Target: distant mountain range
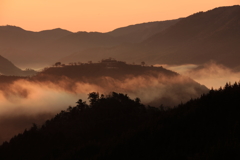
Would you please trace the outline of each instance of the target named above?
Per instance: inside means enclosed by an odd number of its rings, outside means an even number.
[[[239,46],[240,38],[240,6],[233,6],[231,7],[223,7],[214,9],[207,12],[200,12],[183,19],[173,26],[164,31],[153,36],[146,40],[143,44],[147,50],[152,50],[147,53],[154,56],[155,62],[163,61],[162,63],[176,63],[180,64],[187,63],[203,63],[210,60],[214,60],[220,63],[224,64],[228,66],[234,66],[239,65],[238,60],[240,57],[240,44]]]
[[[156,22],[152,22],[134,25],[120,28],[108,33],[90,32],[79,32],[75,33],[58,28],[51,30],[47,30],[39,32],[26,31],[19,27],[13,26],[0,26],[0,43],[3,45],[0,45],[0,53],[4,56],[12,61],[17,65],[21,67],[43,67],[53,63],[60,59],[61,59],[76,52],[81,52],[90,48],[103,47],[110,47],[117,46],[124,43],[136,43],[149,37],[167,28],[177,22],[179,20],[170,20],[172,21]],[[77,61],[84,61],[87,59],[80,59]],[[68,62],[72,62],[72,58],[71,60]],[[75,58],[74,62],[77,60]]]
[[[150,64],[184,64],[189,63],[200,64],[212,60],[230,67],[237,67],[239,64],[238,60],[240,57],[240,44],[239,46],[240,38],[240,6],[233,6],[231,7],[224,7],[218,8],[205,12],[200,12],[185,18],[180,19],[177,23],[137,44],[125,44],[109,48],[93,48],[73,54],[61,60],[70,61],[76,59],[86,59],[103,57],[112,57],[131,62],[131,61],[139,62],[144,61]]]
[[[153,22],[138,24],[116,29],[110,32],[105,33],[91,32],[80,32],[74,33],[61,29],[56,29],[38,32],[27,31],[15,26],[0,26],[0,54],[9,59],[18,66],[23,67],[43,67],[47,65],[53,64],[58,61],[65,63],[74,62],[96,61],[103,58],[112,57],[123,61],[139,63],[144,60],[147,64],[182,64],[189,63],[200,64],[212,60],[230,67],[235,67],[239,66],[238,60],[240,57],[240,6],[231,6],[218,8],[205,12],[199,12],[184,18],[173,20],[157,22]]]

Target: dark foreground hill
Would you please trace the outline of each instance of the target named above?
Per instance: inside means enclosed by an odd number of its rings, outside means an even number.
[[[139,99],[131,100],[127,95],[114,93],[106,96],[93,92],[89,94],[89,98],[90,104],[87,104],[80,99],[75,107],[69,107],[66,111],[62,111],[50,120],[46,121],[43,126],[37,126],[33,124],[32,128],[16,136],[7,142],[0,146],[0,158],[6,160],[17,159],[34,160],[49,159],[59,160],[88,159],[161,159],[167,160],[174,159],[210,159],[240,159],[240,128],[239,124],[240,118],[240,101],[239,97],[240,93],[240,83],[232,85],[226,84],[225,89],[213,90],[197,99],[192,100],[173,109],[167,110],[160,110],[142,105]]]

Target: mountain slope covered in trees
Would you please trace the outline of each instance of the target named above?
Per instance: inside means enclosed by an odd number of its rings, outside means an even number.
[[[175,109],[164,110],[164,107],[160,110],[142,105],[139,99],[132,100],[126,95],[113,92],[109,95],[100,95],[95,92],[89,93],[89,105],[81,100],[77,101],[77,105],[59,113],[53,118],[45,122],[44,126],[37,126],[34,124],[31,129],[27,130],[23,133],[16,136],[7,142],[0,146],[0,158],[8,160],[15,159],[62,159],[60,160],[69,159],[151,159],[228,159],[230,155],[232,159],[240,159],[240,128],[239,124],[240,110],[240,101],[239,97],[240,91],[240,83],[235,83],[234,85],[226,84],[225,89],[213,90],[197,99],[193,99],[184,104],[180,104]]]

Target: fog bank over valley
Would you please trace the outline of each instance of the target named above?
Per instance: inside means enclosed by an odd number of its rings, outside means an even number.
[[[143,104],[158,107],[163,104],[166,107],[172,107],[182,102],[185,102],[192,98],[198,97],[202,94],[208,92],[208,89],[204,86],[197,83],[191,79],[160,67],[152,67],[136,65],[129,65],[124,63],[118,62],[119,63],[115,68],[109,68],[104,65],[106,64],[99,63],[75,65],[70,65],[62,67],[51,67],[30,78],[26,78],[6,76],[0,76],[0,81],[1,85],[0,90],[0,98],[1,102],[0,111],[0,119],[1,123],[0,128],[1,131],[0,136],[2,141],[7,140],[15,134],[21,132],[26,128],[28,128],[34,123],[40,124],[62,110],[64,110],[69,106],[75,106],[78,99],[82,99],[83,101],[87,101],[88,94],[92,92],[98,92],[105,95],[114,92],[127,94],[131,99],[140,98]]]
[[[161,65],[163,66],[170,70],[174,71],[180,74],[188,77],[203,85],[204,85],[210,89],[212,88],[215,89],[219,89],[220,87],[224,87],[226,83],[232,83],[239,82],[240,80],[240,72],[238,68],[232,69],[221,64],[212,61],[209,62],[201,65],[192,64],[180,65]]]

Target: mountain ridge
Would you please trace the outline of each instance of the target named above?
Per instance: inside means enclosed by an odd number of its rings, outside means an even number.
[[[234,6],[220,7],[204,12],[195,13],[187,17],[169,21],[153,22],[138,24],[119,28],[107,33],[88,32],[77,32],[75,33],[60,29],[51,30],[39,32],[26,32],[26,35],[14,34],[7,32],[0,32],[1,35],[0,40],[1,44],[0,49],[4,51],[9,47],[16,56],[9,55],[7,52],[0,53],[5,57],[12,60],[18,66],[38,64],[38,68],[43,67],[47,64],[50,65],[60,60],[65,63],[80,61],[96,61],[101,58],[113,57],[117,59],[129,62],[137,62],[145,61],[151,64],[183,64],[190,63],[201,64],[213,60],[224,65],[231,67],[238,67],[238,61],[240,49],[238,43],[240,40],[239,22],[240,8],[239,4]],[[19,54],[23,57],[31,56],[31,62],[26,62],[22,63]],[[24,31],[19,28],[14,30]],[[46,37],[48,34],[53,36]],[[62,35],[58,35],[59,31]],[[19,49],[20,53],[16,53]],[[44,34],[43,37],[39,35]]]
[[[58,56],[60,60],[61,59],[74,53],[88,49],[94,47],[113,47],[127,42],[135,43],[141,39],[145,36],[153,34],[152,31],[140,31],[140,35],[136,34],[130,35],[126,34],[122,37],[113,36],[114,31],[106,33],[96,32],[86,32],[82,31],[76,32],[72,32],[59,28],[48,30],[38,31],[40,32],[27,31],[19,27],[13,26],[0,26],[0,42],[3,44],[0,48],[2,51],[2,55],[11,60],[16,64],[22,68],[31,67],[37,68],[52,64],[58,61]],[[23,64],[21,61],[22,57],[30,57],[32,62],[27,62],[25,59]],[[166,23],[170,23],[166,25],[173,23],[178,20],[171,20],[173,21],[165,22],[153,22],[157,24]],[[149,25],[148,21],[147,23],[136,24],[136,26]],[[16,56],[9,55],[6,50],[10,50]],[[126,27],[123,27],[119,30],[126,29]],[[85,42],[84,39],[89,39]],[[6,31],[3,32],[4,29],[9,31]],[[15,33],[17,29],[17,34]],[[84,59],[80,61],[85,61]],[[164,29],[164,26],[161,27]],[[43,65],[37,65],[42,64]]]
[[[96,49],[91,51],[89,55],[87,50],[75,53],[75,58],[88,57],[97,53],[105,57],[113,57],[122,60],[127,61],[131,60],[137,62],[145,61],[151,64],[173,64],[177,65],[182,64],[202,64],[212,60],[232,68],[239,66],[238,60],[240,57],[240,47],[238,44],[240,40],[240,5],[235,5],[237,6],[223,7],[216,8],[205,12],[199,12],[181,19],[176,23],[163,31],[152,36],[140,43],[132,45],[126,44],[119,45],[114,48],[107,48],[100,50]],[[75,59],[73,55],[72,60]]]

